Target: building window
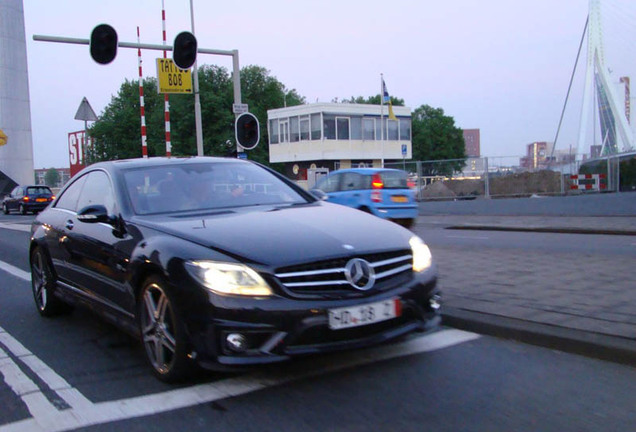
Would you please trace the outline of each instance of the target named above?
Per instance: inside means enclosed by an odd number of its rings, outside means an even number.
[[[272,119],[274,120],[270,120],[270,129],[269,127],[270,133],[270,144],[275,144],[279,143],[279,123],[278,119]]]
[[[290,140],[291,142],[295,142],[299,141],[299,121],[298,117],[290,117]]]
[[[387,128],[388,132],[387,139],[390,140],[397,141],[398,139],[398,122],[393,120],[387,120]]]
[[[310,139],[310,120],[309,116],[305,116],[300,118],[300,139],[301,141]]]
[[[353,140],[361,140],[362,138],[362,117],[356,116],[352,116],[350,119],[350,130],[351,134],[350,138]]]
[[[289,142],[289,121],[290,120],[286,119],[284,120],[280,120],[279,123],[279,135],[280,139],[279,142],[282,143]]]
[[[324,138],[327,139],[336,139],[336,120],[335,116],[323,114],[323,118]]]
[[[400,141],[401,140],[410,140],[411,138],[411,121],[408,119],[399,118]]]
[[[366,140],[374,140],[376,139],[375,134],[375,119],[373,118],[363,118],[363,139]]]
[[[318,113],[316,114],[312,114],[311,117],[311,139],[314,140],[320,140],[321,138],[321,115],[322,114]]]
[[[350,119],[347,117],[336,117],[337,139],[340,140],[349,140],[350,136]]]

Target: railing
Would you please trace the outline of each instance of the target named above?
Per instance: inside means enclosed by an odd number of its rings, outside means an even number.
[[[535,159],[528,157],[487,157],[447,160],[425,161],[408,161],[385,163],[385,167],[401,169],[408,172],[410,181],[414,186],[419,200],[456,200],[481,198],[542,196],[624,191],[636,190],[636,155],[630,154],[592,160],[567,154],[562,160],[549,163],[544,159]],[[590,188],[579,188],[578,178],[573,178],[579,174],[598,174],[598,187]]]

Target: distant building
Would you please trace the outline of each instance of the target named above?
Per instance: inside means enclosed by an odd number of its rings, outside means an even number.
[[[317,103],[269,110],[268,111],[269,159],[271,163],[279,162],[285,163],[285,175],[297,181],[307,180],[307,170],[321,168],[331,170],[339,168],[366,166],[380,167],[387,160],[412,159],[411,122],[411,108],[396,105],[393,110],[397,120],[388,120],[388,106],[338,103]]]
[[[70,168],[55,168],[59,175],[60,181],[55,185],[48,185],[52,187],[60,188],[65,185],[70,178]],[[45,179],[46,173],[52,168],[47,168],[45,169],[34,169],[35,175],[36,184],[41,185],[46,184]]]
[[[465,143],[465,150],[467,157],[472,158],[480,158],[480,129],[463,129],[463,135]]]
[[[552,150],[553,143],[543,142],[534,142],[526,146],[526,156],[520,159],[520,167],[529,170],[535,170],[547,168]]]

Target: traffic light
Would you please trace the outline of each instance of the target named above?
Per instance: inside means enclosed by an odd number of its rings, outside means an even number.
[[[197,52],[197,41],[194,35],[189,32],[185,31],[178,34],[174,40],[173,51],[173,61],[180,69],[188,69],[193,65],[196,60]]]
[[[250,150],[256,147],[260,138],[260,128],[258,120],[254,115],[248,112],[245,112],[238,116],[235,122],[235,129],[236,139],[239,145],[245,149]]]
[[[107,24],[100,24],[92,30],[90,40],[90,56],[98,63],[103,64],[107,64],[113,61],[117,54],[118,38],[117,34],[114,28]]]

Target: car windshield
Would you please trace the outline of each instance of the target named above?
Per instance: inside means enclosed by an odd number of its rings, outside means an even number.
[[[51,194],[51,190],[47,187],[28,187],[27,190],[26,194],[29,195]]]
[[[266,170],[254,164],[229,161],[219,162],[171,164],[147,168],[132,169],[124,172],[124,181],[135,213],[144,215],[188,211],[226,209],[238,207],[265,205],[285,205],[307,203],[306,199],[294,189]]]

